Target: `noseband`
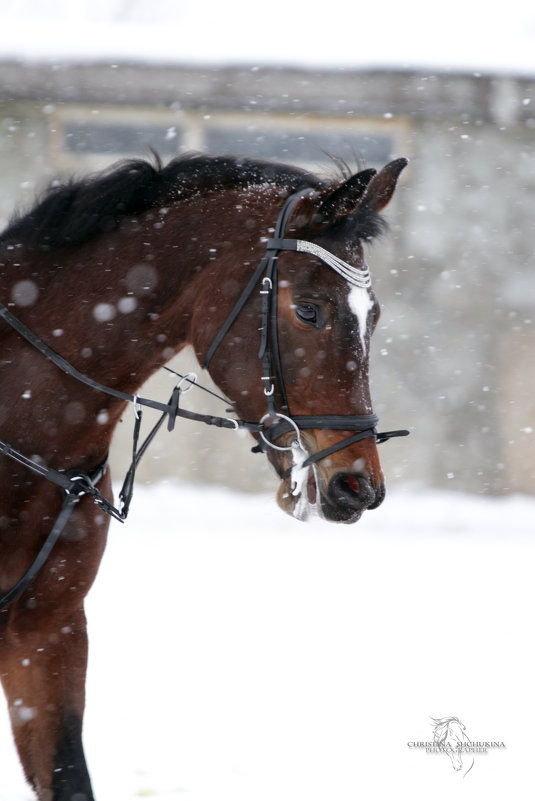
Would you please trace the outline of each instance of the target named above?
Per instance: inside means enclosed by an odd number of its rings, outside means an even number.
[[[298,202],[314,190],[305,189],[291,195],[284,204],[278,217],[273,238],[266,242],[266,253],[208,350],[203,363],[203,368],[208,368],[212,358],[259,282],[261,283],[262,309],[261,341],[258,355],[262,362],[262,379],[267,405],[267,411],[260,423],[272,418],[278,421],[260,432],[260,439],[253,451],[260,452],[266,446],[281,450],[290,450],[292,447],[281,447],[274,444],[282,435],[294,429],[299,443],[301,429],[353,430],[357,432],[327,448],[308,456],[300,466],[306,467],[365,438],[372,437],[380,444],[391,438],[409,435],[407,429],[379,433],[376,428],[379,418],[374,413],[362,415],[291,415],[282,368],[278,338],[277,298],[278,290],[277,262],[280,251],[292,251],[309,253],[317,257],[352,285],[365,290],[371,286],[371,277],[368,269],[360,270],[340,259],[317,244],[303,240],[285,238],[286,227],[292,211]],[[276,385],[281,408],[277,408]],[[289,470],[282,477],[289,475]]]

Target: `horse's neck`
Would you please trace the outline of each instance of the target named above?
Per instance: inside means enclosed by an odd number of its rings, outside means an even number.
[[[161,210],[154,210],[75,250],[60,250],[53,254],[29,256],[23,268],[11,267],[18,281],[8,280],[1,288],[3,298],[13,297],[14,285],[23,279],[39,289],[34,304],[13,309],[44,341],[82,372],[100,382],[132,394],[163,364],[191,340],[191,319],[221,304],[221,288],[228,284],[230,274],[238,290],[248,277],[247,257],[255,259],[254,251],[262,248],[260,237],[266,234],[272,214],[267,214],[268,192],[262,196],[235,191],[196,197]],[[17,393],[30,383],[33,395],[48,396],[47,416],[59,425],[65,413],[63,406],[70,403],[73,411],[84,409],[80,428],[89,431],[88,421],[95,420],[103,407],[109,411],[109,423],[100,427],[101,449],[105,447],[124,404],[82,387],[51,364],[27,343],[18,343],[19,355],[23,354],[17,373]],[[60,396],[66,399],[64,404],[56,402]]]
[[[263,248],[261,237],[266,235],[270,223],[267,208],[267,193],[262,197],[256,192],[234,190],[198,196],[146,214],[92,245],[85,256],[78,304],[83,310],[83,324],[73,324],[77,329],[75,337],[78,347],[85,347],[88,339],[96,344],[96,368],[99,380],[110,381],[128,392],[135,391],[153,372],[187,344],[192,344],[192,320],[201,317],[204,322],[215,307],[222,314],[248,279],[251,267],[261,255]],[[107,354],[108,366],[98,355],[99,349]]]

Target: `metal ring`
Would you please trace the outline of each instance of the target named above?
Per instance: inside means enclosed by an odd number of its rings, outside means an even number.
[[[81,497],[87,494],[93,489],[94,489],[93,484],[90,479],[86,474],[80,473],[82,474],[74,474],[69,476],[69,478],[72,483],[72,487],[68,489],[65,489],[66,494],[78,497]],[[85,486],[74,487],[77,482],[87,482]]]
[[[283,414],[276,412],[268,412],[259,420],[262,425],[267,418],[278,418],[286,420],[292,426],[296,433],[296,443],[302,448],[302,444],[300,435],[300,431],[297,425],[293,419]],[[259,431],[259,435],[265,444],[274,449],[280,451],[291,451],[294,443],[289,446],[278,446],[274,444],[265,437],[263,431]]]
[[[181,377],[175,388],[180,390],[181,394],[185,394],[193,388],[196,383],[198,379],[197,373],[190,372]],[[190,382],[186,388],[182,388],[181,384],[185,381]]]
[[[136,393],[133,398],[133,405],[134,413],[136,420],[140,420],[141,410],[139,407],[138,400],[138,394]]]

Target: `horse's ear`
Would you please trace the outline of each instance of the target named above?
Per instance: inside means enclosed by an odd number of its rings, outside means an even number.
[[[322,199],[321,203],[317,212],[319,219],[331,223],[342,217],[349,215],[356,207],[359,203],[370,181],[376,174],[376,169],[366,169],[352,176],[328,195]]]
[[[408,163],[408,160],[404,158],[399,158],[386,165],[380,172],[376,174],[368,184],[362,198],[361,203],[374,211],[378,213],[382,211],[390,201],[393,195],[399,176]]]

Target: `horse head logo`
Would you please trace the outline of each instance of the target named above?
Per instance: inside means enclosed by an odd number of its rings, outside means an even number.
[[[437,745],[439,749],[448,755],[452,763],[454,770],[459,771],[462,769],[463,765],[462,757],[463,753],[463,747],[471,743],[465,732],[465,725],[456,717],[445,717],[439,719],[431,718],[434,729],[434,741]],[[472,763],[469,767],[466,773],[470,770],[473,765],[473,758]]]

